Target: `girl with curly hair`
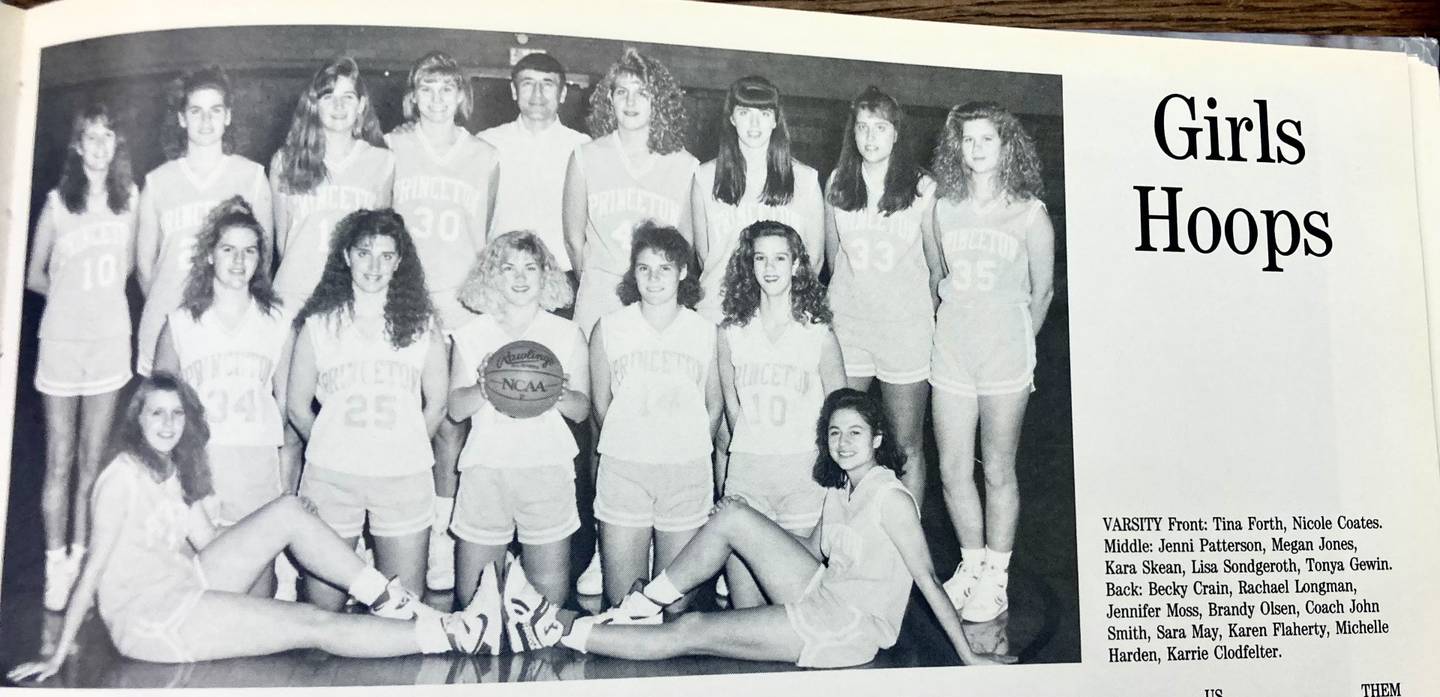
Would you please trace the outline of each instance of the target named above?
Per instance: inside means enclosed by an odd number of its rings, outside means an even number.
[[[385,208],[391,205],[396,160],[385,145],[359,66],[350,57],[338,57],[322,66],[299,97],[283,147],[272,157],[270,168],[275,207],[274,216],[279,267],[275,279],[276,290],[289,307],[299,307],[314,290],[331,247],[337,221],[356,210]]]
[[[206,455],[206,413],[196,393],[178,377],[159,371],[139,384],[115,430],[105,466],[90,497],[96,533],[53,653],[44,659],[20,665],[7,674],[12,681],[44,680],[56,673],[76,647],[76,636],[97,597],[100,617],[121,656],[146,662],[181,663],[268,654],[315,647],[340,656],[377,657],[456,651],[476,654],[497,637],[473,612],[443,615],[423,605],[417,596],[365,563],[296,496],[279,497],[224,531],[216,532],[198,503],[212,492]],[[288,551],[314,575],[336,585],[370,609],[370,615],[326,612],[306,605],[244,595],[277,555]]]
[[[571,303],[572,292],[566,278],[537,234],[520,230],[498,236],[484,249],[459,294],[461,302],[480,315],[453,332],[449,410],[455,420],[470,420],[471,430],[459,459],[460,480],[451,530],[459,539],[456,560],[456,599],[468,605],[479,589],[478,606],[494,609],[499,601],[495,573],[485,570],[505,556],[507,546],[518,535],[523,557],[548,602],[561,604],[569,597],[570,537],[579,528],[573,462],[579,450],[566,420],[582,424],[590,414],[588,350],[578,325],[551,312]],[[515,418],[502,413],[490,402],[482,375],[489,355],[517,339],[541,343],[558,358],[566,378],[561,397],[548,411],[530,418]]]
[[[395,158],[394,208],[407,222],[423,269],[441,331],[446,334],[474,316],[455,297],[476,255],[485,245],[499,180],[497,149],[473,135],[462,125],[473,111],[471,86],[457,62],[445,53],[433,51],[419,58],[410,70],[403,105],[405,122],[384,137]],[[447,533],[458,479],[456,460],[464,439],[463,427],[451,418],[444,418],[432,444],[436,455],[434,475],[436,489],[427,572],[427,586],[436,591],[454,588],[454,541]]]
[[[629,267],[617,292],[626,306],[601,318],[591,336],[590,361],[595,420],[600,426],[598,475],[594,508],[600,527],[600,547],[606,600],[618,604],[635,580],[650,577],[649,554],[653,535],[655,568],[662,568],[674,558],[708,517],[714,490],[710,461],[713,437],[723,406],[716,364],[716,328],[692,309],[702,291],[692,265],[693,250],[676,229],[645,222],[636,228]]]
[[[1054,232],[1043,201],[1039,161],[1032,141],[1014,115],[992,102],[960,105],[950,110],[934,158],[934,171],[942,192],[933,212],[944,270],[929,380],[934,390],[934,419],[946,505],[961,544],[962,561],[945,588],[966,621],[990,621],[1006,610],[1008,573],[1020,503],[1015,471],[1022,421],[1033,384],[1036,334],[1043,323],[1053,295]],[[986,489],[983,508],[975,479],[976,429]]]
[[[896,642],[913,586],[917,586],[963,664],[1012,664],[1014,657],[975,653],[935,576],[914,498],[897,479],[906,461],[880,404],[866,393],[842,388],[825,399],[817,422],[808,429],[819,451],[814,462],[813,477],[823,488],[823,513],[813,535],[798,537],[755,509],[752,501],[729,495],[715,505],[712,516],[675,559],[649,583],[627,595],[619,607],[595,616],[576,617],[566,610],[513,611],[506,621],[532,627],[539,646],[561,644],[577,651],[640,660],[653,660],[685,655],[710,655],[743,659],[792,662],[803,667],[845,667],[862,665]],[[771,604],[749,610],[688,614],[663,623],[662,611],[714,575],[729,560],[739,555],[756,568]],[[507,597],[526,598],[517,573],[515,584],[507,583]]]
[[[432,438],[444,414],[446,389],[445,347],[434,326],[433,312],[418,258],[403,219],[391,209],[359,210],[340,220],[320,281],[294,322],[300,333],[295,341],[287,388],[287,409],[291,422],[307,443],[300,493],[315,502],[319,516],[353,546],[368,522],[377,567],[410,588],[423,588],[434,496]],[[344,598],[322,580],[307,578],[310,600],[323,607],[338,608]],[[321,403],[318,415],[312,412],[312,400]]]
[[[676,228],[689,239],[689,184],[698,161],[684,149],[686,119],[682,90],[664,64],[628,48],[592,91],[587,125],[594,140],[577,148],[571,156],[566,176],[562,208],[566,251],[580,276],[574,318],[587,336],[598,318],[621,306],[614,289],[627,268],[635,224],[648,219]]]
[[[89,529],[86,501],[97,472],[105,436],[114,412],[119,391],[131,378],[129,308],[125,292],[135,234],[137,190],[133,183],[124,139],[106,105],[96,103],[75,115],[58,186],[47,194],[37,225],[26,278],[26,288],[47,298],[39,329],[39,358],[34,384],[43,397],[46,427],[46,467],[41,499],[46,541],[44,606],[51,611],[63,610],[86,547]],[[72,473],[77,487],[73,516],[70,495]]]
[[[887,409],[896,418],[897,438],[911,463],[902,481],[918,499],[924,496],[926,468],[923,445],[923,427],[929,394],[929,355],[933,341],[935,302],[932,289],[939,283],[941,264],[932,224],[936,182],[921,171],[904,139],[904,111],[893,98],[872,85],[853,100],[838,163],[827,185],[825,216],[826,255],[832,269],[828,298],[835,315],[834,329],[842,347],[849,386],[864,391],[877,376]]]
[[[168,160],[146,176],[140,200],[135,256],[137,280],[145,299],[138,330],[136,371],[145,376],[151,371],[159,335],[168,314],[180,305],[197,234],[208,213],[221,201],[239,195],[252,206],[265,229],[268,245],[271,214],[271,195],[262,166],[233,152],[232,103],[234,92],[228,76],[219,66],[207,66],[184,73],[170,88],[169,105],[174,117],[162,135]]]
[[[721,289],[729,262],[743,228],[761,219],[783,222],[798,231],[812,260],[822,262],[823,206],[817,171],[793,158],[779,90],[764,77],[746,76],[732,83],[724,100],[718,157],[699,166],[690,192],[695,245],[702,267],[701,285],[706,293],[697,310],[717,325],[721,319]]]
[[[294,492],[296,473],[282,467],[279,449],[282,443],[284,380],[288,371],[290,326],[275,297],[269,282],[269,255],[262,227],[245,200],[234,196],[212,210],[198,236],[181,307],[170,314],[160,336],[155,363],[157,369],[180,375],[201,395],[211,436],[206,446],[216,494],[212,518],[219,527],[229,527],[281,494]],[[264,573],[250,592],[266,598],[276,590],[274,574]]]
[[[823,401],[829,393],[846,385],[841,350],[830,326],[831,314],[802,239],[794,229],[780,222],[760,221],[745,227],[727,269],[724,290],[724,317],[718,342],[718,363],[727,419],[735,426],[727,463],[717,463],[717,483],[724,494],[745,497],[750,505],[799,538],[809,536],[819,518],[824,491],[809,475],[817,453],[812,431]],[[726,577],[733,607],[754,607],[764,600],[744,560],[736,558],[727,563]]]

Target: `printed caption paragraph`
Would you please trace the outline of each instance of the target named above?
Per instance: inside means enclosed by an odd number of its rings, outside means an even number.
[[[1395,570],[1388,559],[1366,554],[1367,538],[1384,528],[1380,518],[1358,516],[1271,515],[1234,517],[1106,516],[1100,519],[1104,527],[1105,633],[1109,663],[1280,659],[1293,647],[1341,636],[1363,637],[1388,633],[1391,627],[1381,616],[1381,603],[1366,597],[1366,579]]]

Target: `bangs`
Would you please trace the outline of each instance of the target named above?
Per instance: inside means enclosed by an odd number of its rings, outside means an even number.
[[[743,107],[767,109],[778,113],[780,98],[779,90],[767,82],[743,80],[734,85],[731,91],[732,107]]]

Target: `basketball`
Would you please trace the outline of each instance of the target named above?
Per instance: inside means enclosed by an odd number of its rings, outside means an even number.
[[[546,411],[559,400],[563,390],[564,373],[557,357],[543,344],[526,340],[518,340],[504,345],[490,356],[484,367],[483,379],[488,398],[498,411],[514,418],[532,418]]]

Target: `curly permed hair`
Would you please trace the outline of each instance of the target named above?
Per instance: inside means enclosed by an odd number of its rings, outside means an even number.
[[[75,116],[57,191],[67,210],[75,214],[82,214],[87,211],[89,192],[89,182],[84,163],[79,151],[86,130],[92,125],[99,125],[111,131],[115,138],[114,152],[106,174],[105,185],[108,209],[118,214],[129,210],[132,204],[131,195],[134,183],[126,139],[106,105],[102,103],[93,103]]]
[[[661,225],[653,221],[647,220],[636,226],[633,235],[629,267],[615,289],[623,305],[629,305],[641,299],[635,272],[635,265],[641,252],[647,250],[655,252],[676,265],[685,276],[679,281],[676,295],[677,303],[692,310],[702,297],[704,292],[699,283],[699,275],[695,268],[693,251],[690,245],[674,227]]]
[[[935,148],[932,169],[943,196],[961,200],[969,196],[973,175],[963,162],[962,147],[963,124],[970,121],[990,120],[1001,138],[1001,152],[996,181],[1004,194],[1017,199],[1039,198],[1043,193],[1040,162],[1032,140],[1019,121],[1011,112],[992,102],[971,102],[951,108],[944,125],[940,139]]]
[[[457,293],[457,299],[471,311],[484,314],[499,314],[505,305],[503,286],[506,280],[501,270],[511,252],[525,253],[538,261],[541,268],[541,289],[538,300],[541,308],[548,311],[568,306],[573,302],[574,294],[564,273],[559,269],[554,256],[536,234],[527,230],[508,232],[491,240],[478,256],[474,265]]]
[[[615,82],[621,75],[630,75],[640,80],[650,95],[652,110],[648,140],[649,151],[659,154],[669,154],[684,149],[687,116],[683,102],[684,92],[666,67],[657,60],[642,55],[633,48],[627,48],[619,61],[612,65],[592,91],[589,99],[591,108],[586,124],[591,136],[598,139],[616,130],[618,123],[611,100]]]
[[[441,51],[432,51],[419,58],[411,68],[407,81],[407,88],[402,101],[402,113],[407,126],[421,119],[416,99],[416,93],[423,82],[437,79],[450,81],[456,88],[459,97],[455,120],[456,124],[463,124],[469,120],[473,110],[473,93],[471,85],[462,72],[458,63],[447,54]]]
[[[272,287],[270,273],[270,252],[266,234],[249,204],[241,196],[234,196],[222,202],[210,211],[197,234],[191,258],[191,267],[184,284],[181,304],[197,321],[214,302],[214,266],[211,255],[218,246],[225,231],[235,228],[247,229],[254,234],[259,253],[257,268],[249,280],[248,291],[253,301],[267,314],[274,314],[281,304]]]
[[[203,89],[214,89],[221,94],[228,109],[232,106],[232,84],[225,70],[218,65],[207,65],[185,72],[169,84],[166,95],[167,104],[170,115],[164,122],[161,135],[162,149],[168,161],[185,156],[188,149],[188,133],[178,122],[177,117],[185,112],[190,94]],[[235,152],[238,129],[232,123],[222,136],[222,151],[227,154]]]
[[[838,209],[851,212],[863,209],[868,205],[868,192],[862,173],[863,158],[857,145],[855,131],[858,115],[864,111],[890,122],[895,132],[895,140],[888,164],[878,205],[879,211],[886,215],[909,208],[920,195],[919,186],[923,173],[906,138],[908,129],[904,127],[905,115],[902,107],[894,98],[874,86],[870,86],[854,99],[850,109],[841,151],[827,195],[827,201]]]
[[[756,314],[760,304],[762,291],[754,273],[753,261],[756,239],[771,236],[785,239],[797,267],[792,277],[791,292],[792,317],[799,323],[830,324],[833,318],[828,304],[825,287],[820,283],[801,238],[793,228],[781,222],[763,220],[755,222],[743,229],[735,251],[728,262],[721,293],[724,316],[721,326],[745,326]]]
[[[377,147],[385,147],[382,132],[358,65],[352,58],[342,56],[329,61],[315,74],[307,87],[299,96],[286,139],[278,155],[279,179],[282,191],[293,194],[306,194],[314,190],[329,175],[325,163],[325,135],[319,112],[319,101],[334,91],[335,85],[340,78],[350,78],[360,102],[359,111],[351,130],[351,135]]]
[[[360,209],[347,215],[337,224],[323,272],[319,283],[296,317],[294,324],[299,329],[311,315],[328,316],[341,320],[341,313],[353,312],[354,292],[352,276],[345,254],[369,237],[388,237],[394,240],[399,260],[388,287],[384,309],[387,333],[392,346],[398,349],[407,346],[420,338],[429,330],[434,312],[414,244],[401,216],[390,208],[375,210]]]
[[[881,401],[866,392],[847,387],[839,389],[829,394],[824,402],[816,426],[816,443],[819,453],[812,470],[812,477],[821,486],[831,488],[842,488],[848,481],[848,475],[832,458],[829,451],[828,435],[831,417],[838,411],[848,409],[857,413],[870,427],[873,433],[882,437],[881,443],[875,450],[875,464],[891,469],[898,478],[903,474],[907,456],[894,435],[895,431]]]
[[[158,371],[140,382],[112,430],[102,462],[108,464],[123,454],[136,459],[147,468],[158,481],[164,481],[174,471],[180,482],[185,503],[191,504],[214,493],[206,447],[210,434],[202,402],[192,388],[176,375],[163,371]],[[145,438],[139,417],[150,395],[158,392],[171,392],[179,397],[185,413],[185,424],[177,444],[167,456],[155,450]]]

